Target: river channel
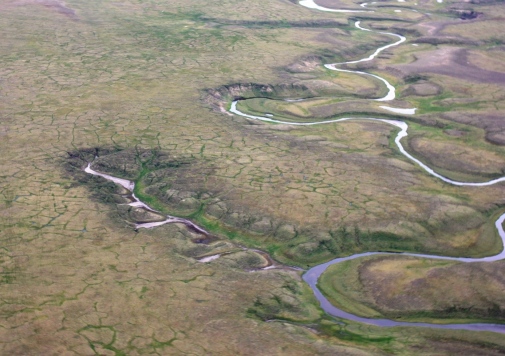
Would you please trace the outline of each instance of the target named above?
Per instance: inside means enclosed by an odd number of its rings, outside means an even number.
[[[428,327],[432,328],[489,331],[505,333],[505,325],[499,324],[476,323],[468,324],[441,324],[406,322],[402,322],[385,319],[364,318],[346,312],[333,306],[318,288],[317,283],[319,278],[330,266],[341,262],[374,255],[399,255],[433,259],[456,261],[464,263],[483,262],[491,262],[505,259],[505,232],[503,228],[505,213],[496,220],[495,225],[504,247],[501,253],[494,256],[479,258],[454,257],[411,253],[395,253],[373,252],[363,253],[335,259],[320,265],[315,266],[304,273],[303,280],[310,286],[324,311],[336,317],[383,327],[406,326]],[[402,154],[415,163],[431,175],[451,185],[481,187],[493,185],[505,181],[505,177],[503,177],[485,182],[467,182],[455,181],[441,175],[407,152],[401,143],[401,139],[407,136],[408,124],[402,121],[373,118],[343,118],[316,122],[302,123],[296,123],[279,120],[269,117],[255,116],[244,113],[237,109],[238,100],[232,102],[229,112],[251,119],[274,123],[302,126],[308,126],[326,124],[352,120],[366,120],[387,123],[400,129],[395,139],[395,143]],[[392,47],[397,46],[406,41],[405,37],[399,34],[375,31],[362,27],[360,21],[355,21],[355,27],[361,30],[396,37],[397,41],[377,49],[369,56],[362,59],[338,63],[324,64],[326,68],[331,70],[369,76],[376,78],[384,83],[388,91],[384,97],[377,99],[370,99],[377,101],[390,101],[395,99],[396,95],[394,86],[385,79],[377,75],[361,71],[346,70],[337,67],[341,65],[358,63],[372,60],[383,51]],[[350,10],[346,9],[338,10],[325,8],[316,4],[311,0],[302,0],[298,4],[314,10],[332,12],[365,12],[361,10]],[[410,115],[414,114],[416,109],[404,109],[382,106],[380,107],[398,113]]]
[[[456,324],[440,324],[396,321],[385,319],[376,319],[360,317],[346,312],[333,306],[318,288],[317,283],[320,276],[332,265],[342,262],[375,255],[397,255],[433,259],[455,261],[463,263],[486,262],[491,262],[505,259],[505,232],[503,228],[505,213],[496,220],[495,225],[504,247],[501,253],[494,256],[479,258],[455,257],[409,253],[368,252],[337,258],[311,268],[304,273],[302,278],[312,289],[323,310],[330,315],[340,318],[383,327],[424,327],[442,329],[485,331],[505,333],[505,324],[476,323]],[[439,174],[406,151],[401,143],[401,139],[407,136],[408,124],[402,121],[373,118],[342,118],[317,122],[303,123],[289,122],[275,119],[271,117],[254,116],[244,113],[237,109],[238,100],[232,102],[230,112],[248,119],[264,121],[265,122],[304,126],[327,124],[351,120],[365,120],[388,124],[400,129],[394,141],[401,153],[431,175],[451,185],[482,187],[505,182],[505,177],[503,177],[485,182],[464,182],[452,180]],[[393,47],[405,42],[406,38],[398,34],[386,32],[378,32],[362,27],[359,20],[354,25],[360,30],[378,33],[398,38],[396,42],[379,48],[371,55],[363,59],[339,63],[325,64],[326,68],[332,70],[370,76],[382,81],[388,90],[386,96],[378,99],[369,99],[377,101],[390,101],[395,99],[395,88],[385,79],[377,75],[361,71],[355,71],[337,68],[339,65],[350,64],[373,60],[380,53],[386,49]],[[90,174],[100,176],[122,186],[132,193],[132,202],[128,205],[140,207],[155,212],[155,211],[139,200],[133,193],[134,183],[130,181],[98,172],[91,169],[91,163],[84,170]],[[139,228],[151,228],[169,223],[182,223],[192,229],[204,234],[209,234],[204,230],[188,220],[168,215],[164,221],[138,224],[134,227]],[[313,0],[302,0],[299,4],[313,10],[341,13],[348,12],[369,12],[368,10],[328,9],[315,4]],[[407,109],[381,107],[391,111],[410,115],[415,113],[415,108]],[[220,257],[215,255],[204,258],[199,262],[209,262]]]

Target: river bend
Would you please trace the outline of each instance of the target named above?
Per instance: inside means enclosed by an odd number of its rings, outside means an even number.
[[[505,232],[503,228],[505,217],[505,212],[495,221],[495,226],[504,246],[503,251],[494,256],[478,258],[455,257],[423,254],[371,252],[356,254],[345,257],[337,258],[309,269],[303,276],[303,280],[310,286],[324,311],[336,317],[383,327],[411,326],[444,329],[470,330],[477,331],[489,331],[501,333],[505,333],[505,324],[474,323],[460,324],[442,324],[407,322],[403,322],[386,319],[377,319],[360,317],[346,312],[332,305],[326,297],[322,294],[317,285],[318,279],[327,268],[337,263],[373,255],[399,255],[433,259],[456,261],[464,263],[483,262],[491,262],[505,259]],[[300,126],[308,126],[335,123],[351,120],[366,120],[387,123],[400,129],[395,139],[395,143],[401,153],[431,175],[449,184],[457,186],[468,186],[481,187],[493,185],[505,181],[505,176],[485,182],[465,182],[452,180],[439,174],[406,151],[401,143],[401,139],[407,136],[408,124],[404,121],[373,118],[343,118],[316,122],[300,123],[289,122],[266,117],[251,115],[244,113],[237,109],[237,99],[231,103],[230,112],[250,119],[273,123],[286,124]],[[345,62],[327,64],[323,65],[330,70],[371,76],[383,82],[388,90],[386,96],[378,99],[370,99],[377,101],[390,101],[395,99],[395,88],[385,79],[377,75],[361,71],[346,70],[338,68],[339,65],[352,64],[373,60],[377,55],[386,49],[393,47],[405,42],[405,37],[394,33],[374,31],[362,27],[359,20],[354,25],[361,30],[392,36],[399,39],[395,42],[379,48],[367,58]],[[357,10],[337,10],[325,8],[315,4],[313,0],[303,0],[298,3],[308,8],[322,11],[335,12],[365,12]],[[409,115],[414,114],[416,109],[400,109],[381,106],[383,108],[395,112]]]
[[[423,254],[405,253],[368,252],[337,258],[311,268],[304,273],[303,279],[312,289],[323,310],[330,315],[341,318],[382,327],[424,327],[442,329],[481,331],[505,333],[505,324],[477,323],[455,324],[442,324],[394,321],[387,319],[377,319],[360,317],[344,311],[331,304],[318,288],[317,283],[320,276],[332,265],[342,262],[375,255],[396,255],[454,261],[465,263],[484,262],[491,262],[505,259],[505,232],[503,228],[505,217],[505,212],[495,221],[495,226],[504,246],[503,251],[494,256],[478,258],[455,257]],[[469,186],[480,187],[493,185],[505,181],[505,176],[485,182],[469,182],[455,181],[441,175],[407,152],[401,143],[401,139],[407,136],[408,124],[402,121],[373,118],[345,118],[305,123],[288,122],[271,118],[246,114],[237,109],[237,99],[231,103],[230,112],[249,119],[267,122],[300,126],[307,126],[334,123],[352,120],[363,120],[374,121],[388,124],[400,129],[394,141],[401,153],[431,175],[449,184],[460,186]],[[369,56],[363,59],[339,63],[325,64],[326,68],[337,71],[371,76],[383,82],[388,90],[386,96],[378,99],[369,99],[377,101],[389,101],[395,99],[395,88],[385,79],[377,75],[361,71],[339,69],[338,65],[351,64],[372,60],[383,50],[396,46],[404,42],[406,38],[398,34],[386,32],[377,32],[360,26],[360,21],[356,21],[355,26],[361,30],[392,36],[399,39],[395,42],[379,48]],[[128,180],[115,177],[93,170],[90,162],[85,169],[87,173],[102,177],[122,186],[130,192],[134,201],[128,204],[154,212],[158,212],[139,200],[134,193],[134,183]],[[152,228],[169,223],[182,223],[199,232],[208,235],[205,230],[188,220],[168,215],[164,221],[136,224],[135,228]],[[340,13],[353,12],[370,12],[362,10],[339,10],[325,8],[315,4],[313,0],[301,0],[300,5],[315,10]],[[415,109],[401,109],[386,107],[382,107],[394,112],[406,114],[414,114]],[[199,262],[209,262],[220,257],[220,254],[202,258]]]

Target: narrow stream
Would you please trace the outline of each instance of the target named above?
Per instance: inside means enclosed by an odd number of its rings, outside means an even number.
[[[338,263],[368,256],[381,255],[397,255],[455,261],[464,263],[483,262],[491,262],[505,259],[505,232],[503,228],[505,213],[496,220],[495,225],[503,244],[504,248],[500,253],[494,256],[479,258],[453,257],[410,253],[367,252],[334,259],[325,263],[313,267],[304,273],[303,280],[310,286],[324,311],[333,316],[358,322],[384,327],[425,327],[443,329],[482,331],[488,331],[500,333],[505,333],[505,324],[474,323],[460,324],[442,324],[407,322],[403,322],[385,319],[364,318],[346,312],[333,306],[317,287],[318,279],[327,268]],[[425,170],[425,171],[449,184],[460,186],[471,186],[480,187],[492,185],[505,181],[505,177],[479,183],[454,181],[441,175],[408,153],[400,142],[402,138],[407,136],[408,124],[402,121],[373,118],[343,118],[318,122],[298,123],[283,121],[270,118],[245,114],[237,109],[237,100],[232,102],[230,112],[254,120],[300,126],[307,126],[334,123],[351,120],[368,120],[386,123],[394,126],[400,129],[395,139],[395,143],[402,154]],[[335,67],[339,65],[358,63],[371,60],[384,50],[403,43],[406,39],[401,35],[385,32],[375,32],[400,38],[396,42],[379,48],[370,56],[359,60],[340,63],[326,64],[325,67],[332,70],[370,76],[379,79],[386,85],[388,92],[385,97],[371,100],[382,101],[389,101],[395,99],[395,88],[386,80],[380,76],[360,71],[345,70]],[[130,192],[134,200],[127,205],[143,208],[151,212],[159,213],[138,199],[134,193],[134,183],[128,180],[115,177],[92,170],[90,162],[85,169],[87,173],[102,177],[122,186]],[[165,221],[136,224],[135,228],[151,228],[170,223],[183,223],[189,228],[206,236],[211,236],[208,232],[186,219],[171,216],[167,216]],[[328,9],[315,4],[313,0],[301,0],[300,5],[321,11],[340,12],[368,12],[360,10],[338,10]],[[414,114],[416,109],[401,109],[386,107],[382,107],[394,112],[409,114]],[[199,262],[205,263],[219,258],[223,254],[217,254],[201,258]],[[272,263],[263,269],[268,269],[277,267],[273,261],[264,251],[252,250],[260,253]],[[374,32],[360,26],[360,20],[354,24],[359,30]],[[394,110],[405,110],[404,112]]]
[[[161,213],[153,209],[146,204],[141,201],[135,196],[134,191],[135,184],[131,181],[102,173],[96,171],[91,168],[91,163],[88,163],[87,167],[84,170],[86,173],[101,177],[120,185],[131,193],[131,195],[133,202],[126,204],[133,207],[139,207],[152,212],[156,213],[161,214]],[[189,228],[197,232],[206,236],[210,236],[209,233],[192,222],[186,219],[171,216],[167,215],[165,220],[161,221],[153,222],[141,223],[135,224],[135,229],[144,228],[152,228],[170,223],[181,223],[185,225]]]
[[[327,268],[337,263],[373,255],[398,255],[455,261],[466,263],[481,262],[491,262],[505,259],[505,233],[503,227],[505,212],[496,220],[495,225],[504,246],[502,252],[494,256],[479,258],[453,257],[422,254],[372,252],[357,254],[332,260],[309,269],[303,276],[303,280],[310,286],[324,311],[331,315],[341,318],[383,327],[408,326],[463,330],[486,331],[505,333],[505,324],[472,323],[466,324],[439,324],[395,321],[386,319],[363,318],[346,312],[332,305],[317,287],[318,279]],[[306,123],[296,123],[278,120],[268,117],[255,116],[243,113],[237,109],[237,99],[231,103],[230,112],[250,119],[268,122],[301,126],[308,126],[333,123],[351,120],[368,120],[386,123],[394,126],[400,129],[395,139],[395,143],[402,154],[433,176],[449,184],[460,186],[469,186],[480,187],[493,185],[505,181],[505,177],[494,179],[487,182],[465,182],[455,181],[441,175],[407,152],[401,143],[401,139],[407,136],[408,124],[402,121],[373,118],[346,118]],[[360,26],[360,21],[356,21],[355,26],[361,30],[397,37],[398,41],[379,48],[371,55],[363,59],[339,63],[325,64],[326,68],[337,71],[371,76],[382,81],[386,86],[388,93],[384,97],[371,100],[380,101],[389,101],[395,99],[395,88],[385,79],[379,76],[361,71],[345,70],[336,67],[340,65],[359,63],[372,60],[384,50],[398,45],[406,41],[405,37],[395,33],[373,31]],[[313,0],[305,0],[298,2],[303,6],[316,10],[334,12],[361,12],[353,10],[338,10],[328,9],[315,4]],[[404,109],[382,106],[380,107],[393,112],[411,115],[415,113],[415,109]]]
[[[134,191],[135,186],[134,182],[96,171],[91,168],[92,163],[88,163],[84,170],[86,173],[104,178],[121,186],[127,190],[129,194],[123,196],[132,202],[125,204],[130,206],[139,208],[164,216],[162,213],[150,207],[135,196]],[[274,269],[288,269],[292,270],[303,271],[303,269],[296,267],[279,264],[266,252],[261,250],[238,245],[236,251],[232,250],[202,257],[196,260],[200,263],[207,263],[217,259],[225,255],[232,254],[239,251],[251,251],[263,257],[266,262],[266,266],[252,269],[250,271]],[[135,230],[141,228],[150,229],[167,224],[176,223],[184,224],[189,229],[205,237],[192,241],[196,243],[208,243],[216,240],[217,238],[189,220],[182,218],[166,215],[165,220],[150,222],[138,223],[134,225]]]

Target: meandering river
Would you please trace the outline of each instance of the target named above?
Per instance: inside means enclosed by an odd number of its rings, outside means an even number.
[[[505,333],[505,324],[474,323],[460,324],[440,324],[393,321],[395,320],[364,318],[348,313],[332,305],[317,287],[318,278],[332,265],[346,261],[374,255],[397,255],[455,261],[464,263],[485,262],[491,262],[505,259],[505,232],[503,228],[505,217],[505,212],[495,222],[496,229],[502,241],[504,248],[500,253],[494,256],[479,258],[454,257],[411,253],[395,253],[373,252],[362,253],[334,259],[328,262],[315,266],[304,273],[303,280],[310,286],[324,311],[336,317],[383,327],[425,327],[443,329],[486,331]],[[441,175],[407,152],[401,143],[401,139],[407,136],[408,124],[402,121],[373,118],[343,118],[318,122],[302,123],[290,122],[274,119],[270,117],[255,116],[244,113],[237,109],[237,101],[233,101],[229,112],[254,120],[260,120],[265,122],[304,126],[319,125],[354,120],[369,120],[384,123],[395,126],[399,131],[395,139],[395,143],[402,154],[433,176],[449,184],[460,186],[469,186],[480,187],[492,185],[505,181],[504,177],[480,183],[455,181]],[[398,38],[396,42],[379,48],[371,55],[363,59],[339,63],[326,64],[325,67],[331,70],[371,76],[383,82],[388,90],[386,96],[378,99],[370,99],[378,101],[389,101],[395,99],[395,88],[386,80],[380,76],[365,72],[342,69],[338,68],[339,65],[350,64],[373,60],[380,52],[403,43],[406,39],[402,35],[386,32],[376,32],[380,34],[384,34]],[[101,173],[91,169],[91,163],[84,169],[87,173],[103,177],[120,185],[132,193],[133,201],[129,205],[143,208],[153,212],[156,212],[137,198],[134,193],[134,182]],[[182,223],[203,234],[209,234],[204,230],[188,220],[171,216],[167,216],[165,221],[137,224],[135,228],[151,228],[168,223]],[[369,12],[362,10],[339,10],[325,8],[315,4],[313,0],[301,0],[300,5],[315,10],[333,12]],[[388,110],[399,113],[408,114],[415,114],[415,108],[406,109],[383,107]],[[213,255],[200,260],[200,262],[209,262],[220,257],[220,255]],[[371,30],[360,26],[360,20],[354,24],[359,30],[374,32]]]
[[[505,333],[505,325],[499,324],[476,323],[468,324],[441,324],[406,322],[402,322],[385,319],[364,318],[346,312],[333,306],[317,287],[317,282],[319,278],[330,266],[341,262],[374,255],[400,255],[424,258],[448,260],[466,263],[481,262],[491,262],[505,259],[505,232],[503,228],[505,213],[496,220],[495,225],[504,247],[501,253],[494,256],[479,258],[454,257],[411,253],[396,253],[372,252],[357,254],[332,260],[314,267],[305,272],[303,279],[312,289],[322,308],[329,314],[341,318],[383,327],[406,326],[428,327],[432,328],[489,331]],[[230,112],[250,119],[268,122],[301,126],[306,126],[326,124],[352,120],[366,120],[387,123],[400,129],[395,139],[395,143],[402,154],[433,176],[449,184],[460,186],[468,186],[481,187],[493,185],[505,181],[505,177],[503,177],[485,182],[465,182],[452,180],[439,174],[422,162],[407,152],[401,143],[401,139],[407,136],[408,124],[402,121],[373,118],[346,118],[306,123],[296,123],[279,120],[269,117],[264,117],[246,114],[237,109],[238,100],[231,103]],[[372,60],[379,54],[386,49],[397,46],[406,41],[405,37],[394,33],[374,31],[361,26],[359,20],[354,25],[361,30],[392,36],[399,39],[395,42],[379,48],[369,56],[362,59],[339,63],[325,64],[326,68],[337,71],[371,76],[383,82],[388,90],[387,94],[383,97],[378,99],[370,99],[377,101],[390,101],[395,99],[395,88],[385,79],[377,75],[361,71],[346,70],[338,68],[338,66],[363,62]],[[337,10],[325,8],[315,4],[313,0],[306,0],[298,2],[303,6],[316,10],[332,12],[364,12],[359,10]],[[408,109],[393,108],[382,106],[382,108],[398,113],[411,115],[415,113],[416,108]]]

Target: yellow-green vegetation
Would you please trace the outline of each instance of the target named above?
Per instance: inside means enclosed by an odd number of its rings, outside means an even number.
[[[375,256],[333,265],[323,274],[319,282],[320,289],[329,297],[333,304],[358,315],[369,317],[383,317],[413,321],[458,322],[469,321],[478,322],[491,320],[503,323],[505,319],[505,299],[503,295],[505,284],[498,271],[503,269],[504,262],[484,263],[461,263],[450,261],[432,260],[401,256],[389,257]]]
[[[313,265],[334,257],[359,252],[377,250],[427,252],[449,255],[483,256],[497,253],[503,248],[494,227],[493,207],[479,211],[479,203],[493,200],[497,189],[481,190],[444,187],[418,170],[410,167],[392,154],[385,137],[389,131],[385,124],[382,129],[383,144],[376,142],[381,137],[376,124],[364,122],[334,124],[334,130],[323,133],[323,127],[318,128],[321,135],[305,136],[304,129],[290,130],[291,152],[305,151],[308,169],[296,172],[296,165],[289,161],[276,160],[250,155],[239,160],[235,158],[225,165],[217,160],[209,160],[199,155],[177,157],[168,152],[127,150],[102,155],[94,162],[94,167],[104,172],[137,179],[136,195],[144,201],[168,214],[190,218],[217,236],[224,236],[252,247],[266,249],[282,262],[302,266]],[[356,176],[359,182],[338,181],[335,177],[345,177],[342,171],[348,165],[354,172],[370,164],[372,168]],[[409,175],[404,178],[415,177],[419,183],[400,192],[396,190],[407,167]],[[331,154],[335,147],[320,144],[335,142],[335,135],[346,136],[347,140],[339,142],[342,155]],[[395,170],[396,181],[374,182],[381,173]],[[390,206],[380,207],[371,196],[388,195]],[[391,222],[388,212],[396,220],[399,213],[410,214],[410,221]],[[412,202],[403,203],[400,194],[408,194]],[[304,200],[312,202],[312,207],[298,204]],[[383,153],[378,158],[372,155],[374,149]],[[310,163],[311,157],[319,157],[317,164]],[[259,164],[269,173],[262,176]],[[80,160],[76,163],[77,169],[86,161]],[[381,186],[382,192],[375,191],[374,186]],[[371,130],[367,137],[363,133],[367,128]],[[125,162],[138,162],[133,165],[125,165]],[[379,168],[379,161],[385,166]]]
[[[358,121],[310,127],[261,124],[225,112],[233,98],[250,98],[240,104],[242,110],[299,122],[347,116],[400,118],[409,122],[411,135],[404,143],[416,156],[450,176],[481,180],[499,175],[503,167],[504,126],[498,118],[503,116],[503,56],[503,6],[499,1],[473,6],[480,16],[465,22],[456,10],[468,11],[468,4],[381,2],[375,13],[342,14],[313,11],[286,0],[182,0],[160,1],[7,0],[0,3],[0,164],[2,168],[0,190],[0,354],[11,355],[259,354],[313,355],[318,354],[491,354],[505,351],[503,337],[499,334],[407,328],[384,329],[330,318],[323,313],[297,270],[287,269],[258,270],[271,262],[265,250],[278,261],[305,267],[342,255],[378,249],[472,256],[493,255],[502,248],[492,224],[503,206],[503,187],[470,188],[449,186],[431,177],[400,155],[392,142],[397,131],[386,124]],[[419,277],[431,272],[442,279],[428,285],[440,301],[423,294],[423,309],[394,311],[395,315],[432,319],[500,320],[503,303],[497,291],[500,264],[481,265],[480,270],[460,270],[460,265],[429,263],[426,269],[392,258],[406,282],[412,270]],[[360,19],[364,27],[403,33],[410,42],[382,53],[377,60],[350,67],[382,75],[398,88],[398,98],[391,106],[419,107],[419,114],[412,117],[392,116],[367,99],[384,95],[385,89],[376,79],[325,70],[322,64],[366,57],[378,47],[391,42],[391,37],[358,30],[353,21]],[[126,192],[111,183],[83,172],[82,167],[94,160],[94,169],[136,181],[135,194],[158,211],[188,218],[209,230],[215,238],[205,241],[181,223],[136,231],[131,223],[158,220],[162,216],[127,206]],[[376,307],[367,291],[352,280],[365,270],[355,261],[344,267],[348,278],[334,292],[349,299],[342,306],[359,314],[392,315],[382,307],[392,302],[386,298]],[[463,291],[475,286],[490,293],[484,302],[474,293],[449,299],[442,286],[446,274],[458,272]],[[360,9],[359,4],[348,1],[321,0],[320,5]],[[383,273],[378,266],[366,275],[372,290],[375,276]],[[405,283],[390,277],[392,290],[401,292]],[[206,264],[196,260],[218,254],[222,256]],[[312,98],[306,102],[280,102],[285,99]],[[467,310],[472,303],[479,306],[478,311]]]

